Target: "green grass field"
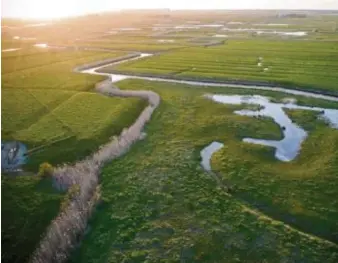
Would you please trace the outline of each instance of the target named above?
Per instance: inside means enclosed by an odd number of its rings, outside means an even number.
[[[318,126],[312,118],[314,129],[308,129],[310,134],[298,158],[291,163],[281,163],[273,158],[273,149],[241,142],[242,137],[281,139],[281,129],[269,119],[257,119],[236,115],[232,112],[243,107],[218,104],[201,96],[206,93],[242,94],[251,93],[243,90],[215,88],[195,88],[179,85],[132,80],[126,80],[119,83],[119,87],[125,89],[148,89],[159,93],[162,101],[146,130],[148,135],[145,140],[134,145],[128,154],[106,166],[102,174],[102,202],[90,223],[91,230],[84,240],[81,247],[74,254],[71,262],[222,262],[264,262],[336,262],[338,247],[323,240],[337,241],[334,229],[338,228],[338,208],[334,198],[337,194],[337,151],[335,147],[338,137],[337,131],[320,122]],[[208,174],[200,166],[200,150],[213,141],[223,142],[225,147],[213,156],[212,163],[225,185],[234,185],[233,193],[229,194]],[[337,103],[298,97],[300,104],[338,108]],[[290,113],[296,122],[303,126],[308,117],[297,111]],[[254,91],[254,93],[273,97],[278,100],[289,96],[278,93]],[[290,230],[283,221],[295,229]],[[302,236],[301,232],[314,236]],[[315,158],[324,154],[326,158]]]
[[[25,88],[38,89],[73,90],[88,90],[93,88],[96,83],[104,78],[100,76],[96,76],[77,73],[72,72],[75,66],[81,65],[87,63],[120,56],[127,54],[124,52],[97,52],[56,50],[52,50],[50,51],[41,51],[37,53],[25,55],[21,55],[13,57],[4,58],[2,64],[2,68],[5,69],[2,74],[2,88]]]
[[[21,120],[17,118],[18,112],[14,114],[14,109],[18,110],[30,107],[29,100],[12,105],[9,109],[3,106],[3,111],[7,117],[3,122],[2,127],[6,127],[7,120],[14,120],[25,126],[22,130],[8,131],[7,135],[12,139],[18,140],[26,144],[30,148],[45,146],[30,155],[25,169],[35,170],[43,162],[48,162],[55,165],[80,160],[91,154],[99,146],[107,142],[111,136],[119,134],[123,128],[131,125],[145,105],[145,102],[136,99],[108,98],[98,94],[81,92],[70,95],[68,99],[53,109],[47,109],[43,107],[39,110],[42,115],[38,116],[39,108],[30,115],[20,116]],[[45,229],[52,219],[56,217],[63,194],[51,191],[50,183],[41,181],[33,174],[12,178],[4,176],[2,182],[2,211],[4,215],[2,222],[2,233],[4,238],[2,259],[6,262],[25,262],[27,258],[33,251]],[[49,92],[43,91],[47,100],[59,92]],[[33,90],[32,94],[41,92],[39,90]],[[58,140],[55,144],[49,145],[54,140]],[[56,100],[61,98],[60,93],[58,98],[54,96]],[[22,93],[21,96],[30,95]],[[37,122],[31,123],[35,118]],[[7,136],[2,136],[3,141]],[[16,253],[19,248],[21,253]],[[46,99],[41,101],[47,103]]]
[[[96,47],[103,48],[107,48],[115,50],[132,51],[154,52],[172,50],[184,47],[184,45],[181,45],[173,43],[156,43],[156,41],[151,41],[151,43],[147,43],[127,40],[127,41],[120,42],[108,41],[87,41],[75,43],[80,46]]]
[[[186,77],[199,79],[222,80],[238,80],[261,81],[274,84],[279,84],[291,87],[300,87],[306,89],[312,89],[328,91],[338,95],[337,83],[338,79],[338,49],[335,42],[278,41],[250,40],[228,40],[224,45],[205,48],[201,47],[189,48],[171,52],[140,61],[125,63],[116,67],[117,71],[124,72],[162,74],[177,77]],[[107,68],[103,71],[115,70],[111,68]],[[258,63],[263,63],[259,67]],[[264,71],[265,67],[269,70]]]
[[[136,117],[145,104],[141,101],[136,99],[132,100],[105,97],[97,94],[83,92],[94,88],[95,83],[105,78],[103,77],[71,72],[74,67],[82,64],[124,55],[124,52],[109,52],[75,51],[52,49],[39,49],[34,53],[26,53],[24,48],[18,55],[2,58],[2,137],[6,140],[20,140],[29,146],[30,150],[39,147],[39,151],[32,154],[27,168],[35,170],[41,162],[48,161],[54,164],[81,159],[86,156],[111,136],[118,133]]]
[[[49,180],[37,177],[35,172],[41,163],[48,162],[54,165],[80,160],[88,156],[101,145],[109,141],[110,137],[119,134],[123,128],[132,124],[147,103],[139,99],[111,98],[88,91],[94,88],[95,83],[105,78],[98,76],[91,76],[72,72],[73,68],[78,65],[103,59],[126,55],[122,52],[108,53],[76,51],[46,50],[23,48],[20,52],[2,58],[2,104],[1,113],[2,117],[1,132],[2,140],[17,140],[23,142],[31,152],[28,157],[28,163],[23,167],[27,171],[22,176],[4,175],[2,179],[2,225],[3,245],[2,258],[3,262],[26,262],[34,250],[51,220],[56,217],[64,194],[53,190]]]
[[[337,243],[338,239],[338,203],[335,199],[338,187],[338,180],[337,176],[338,166],[337,158],[338,152],[336,146],[338,142],[338,131],[329,127],[322,121],[317,120],[316,115],[310,112],[290,111],[289,114],[294,122],[300,125],[310,132],[309,138],[302,144],[301,154],[295,161],[288,163],[282,163],[276,160],[262,156],[259,159],[259,154],[267,151],[265,147],[243,145],[237,148],[233,142],[228,142],[226,147],[215,154],[212,162],[214,169],[220,173],[223,181],[235,185],[236,190],[233,195],[262,211],[305,232],[309,232]],[[232,150],[235,146],[237,151]]]
[[[51,187],[51,182],[47,180],[42,180],[39,178],[31,175],[14,177],[3,175],[1,181],[2,192],[1,196],[2,200],[2,220],[1,224],[2,230],[2,247],[1,260],[4,262],[26,262],[34,250],[46,228],[57,215],[59,211],[60,203],[63,197],[63,193],[58,192]]]
[[[98,94],[86,92],[72,92],[60,90],[56,91],[50,90],[30,90],[6,89],[3,93],[3,104],[2,135],[4,140],[19,140],[26,144],[33,152],[26,167],[35,170],[40,163],[47,161],[53,164],[57,164],[82,159],[88,155],[99,146],[107,141],[113,135],[119,134],[123,128],[131,124],[145,105],[145,102],[137,99],[109,98]],[[34,152],[34,148],[39,148],[39,151]],[[26,113],[22,115],[18,113],[22,111]]]
[[[338,103],[289,95],[276,92],[212,87],[192,87],[185,85],[135,80],[123,80],[117,84],[121,89],[152,90],[160,94],[161,102],[145,129],[147,137],[133,145],[125,155],[109,163],[100,174],[102,198],[96,208],[81,245],[73,250],[69,263],[134,262],[165,262],[218,263],[229,262],[272,263],[281,262],[338,263],[338,131],[331,128],[313,112],[297,110],[286,110],[291,119],[309,133],[297,158],[287,164],[274,158],[274,149],[242,142],[244,137],[278,140],[282,139],[282,129],[269,118],[253,118],[234,114],[234,110],[253,109],[253,105],[234,106],[216,103],[204,97],[205,93],[263,95],[279,101],[286,97],[296,97],[297,104],[338,109]],[[154,56],[105,68],[103,71],[222,81],[230,80],[259,82],[330,93],[338,96],[338,16],[318,14],[295,18],[278,16],[275,11],[200,11],[177,11],[153,13],[126,11],[59,20],[42,27],[24,27],[25,21],[5,20],[2,29],[1,49],[22,48],[14,52],[2,52],[2,128],[1,132],[2,140],[20,140],[29,147],[30,154],[22,176],[2,174],[2,262],[27,262],[49,224],[58,214],[66,193],[52,189],[50,178],[41,178],[36,176],[39,165],[45,161],[55,165],[74,162],[86,157],[134,122],[146,105],[141,99],[107,97],[93,92],[94,85],[105,77],[72,72],[76,66],[105,59],[127,55],[130,51],[154,52]],[[303,31],[308,34],[299,37],[252,33],[256,31],[226,31],[222,27],[180,28],[174,27],[220,23],[226,28],[237,29],[249,28],[290,32]],[[200,151],[213,141],[223,142],[226,146],[212,156],[211,164],[214,174],[209,174],[202,169]],[[103,48],[107,51],[88,51],[32,47],[36,43],[47,43],[52,45]],[[204,47],[212,42],[225,40],[224,44]],[[5,25],[19,27],[12,30]],[[273,23],[285,25],[271,27]],[[139,28],[134,31],[122,28]],[[214,35],[228,35],[219,38]]]

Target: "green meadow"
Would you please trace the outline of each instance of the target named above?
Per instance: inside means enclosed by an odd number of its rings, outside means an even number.
[[[146,130],[147,138],[134,146],[127,155],[106,166],[102,174],[102,201],[89,224],[91,229],[80,247],[73,255],[71,262],[225,262],[269,262],[335,262],[338,256],[337,237],[334,231],[338,226],[337,202],[333,201],[337,193],[337,152],[338,132],[319,120],[312,118],[312,128],[306,125],[307,115],[297,111],[289,113],[293,120],[310,132],[297,160],[290,163],[282,163],[274,158],[272,148],[243,143],[240,139],[247,137],[270,139],[281,139],[281,129],[271,120],[236,115],[232,112],[247,106],[234,106],[216,103],[203,97],[205,93],[224,94],[242,94],[249,93],[260,94],[280,100],[288,95],[272,92],[247,91],[221,88],[196,88],[187,86],[137,80],[124,80],[117,85],[123,89],[145,89],[157,92],[162,100]],[[212,168],[219,178],[219,182],[210,174],[205,172],[200,165],[200,150],[213,141],[222,142],[226,146],[212,157]],[[299,104],[323,106],[337,108],[337,104],[299,97]],[[230,184],[232,190],[229,194],[226,189]]]
[[[34,250],[50,222],[57,216],[64,194],[53,190],[49,179],[42,179],[36,175],[40,164],[46,162],[55,165],[80,160],[86,157],[96,150],[99,146],[109,141],[109,137],[120,134],[124,127],[131,125],[146,104],[141,99],[111,98],[92,92],[96,83],[104,79],[99,76],[93,76],[72,72],[73,68],[78,65],[103,59],[126,55],[122,52],[109,53],[40,49],[28,47],[19,51],[9,52],[2,59],[2,126],[1,135],[3,141],[17,140],[22,142],[29,148],[28,161],[24,168],[27,172],[20,176],[5,174],[2,178],[2,211],[4,216],[2,222],[3,250],[1,259],[5,262],[26,262]]]
[[[110,52],[74,51],[54,49],[39,49],[35,48],[37,52],[25,54],[25,50],[15,56],[6,57],[2,59],[2,123],[2,134],[3,140],[19,140],[26,144],[32,152],[27,165],[29,169],[36,170],[40,163],[47,161],[53,164],[60,164],[64,162],[70,162],[84,158],[112,136],[119,133],[122,129],[134,119],[145,105],[143,101],[135,99],[110,98],[91,92],[97,82],[102,81],[104,77],[71,72],[76,66],[104,59],[125,55],[125,52]]]
[[[183,78],[204,79],[222,81],[230,80],[235,81],[245,81],[260,82],[268,84],[281,85],[288,87],[295,87],[310,90],[328,91],[337,95],[338,48],[336,42],[294,41],[258,40],[234,40],[230,39],[221,45],[206,47],[193,47],[181,49],[156,56],[139,61],[133,61],[121,64],[116,67],[109,67],[102,70],[105,72],[120,72],[125,73],[161,75],[169,76],[177,78]]]
[[[101,196],[81,243],[71,253],[68,263],[134,263],[138,262],[231,263],[299,263],[338,263],[338,130],[331,127],[314,112],[302,110],[285,110],[291,120],[309,133],[297,158],[290,162],[281,162],[274,157],[275,149],[243,142],[243,138],[283,140],[283,131],[271,118],[258,118],[236,115],[234,111],[243,109],[258,110],[256,104],[230,105],[218,103],[206,98],[205,94],[260,95],[270,97],[273,102],[281,102],[286,98],[296,98],[298,105],[315,106],[338,110],[338,102],[290,95],[272,91],[194,86],[172,83],[127,79],[115,84],[122,90],[150,90],[159,94],[162,100],[144,129],[146,138],[133,144],[126,154],[108,163],[99,174]],[[125,11],[63,19],[37,27],[25,27],[26,21],[2,20],[1,141],[19,140],[28,147],[28,160],[20,174],[2,173],[2,262],[28,262],[51,221],[56,218],[67,197],[66,193],[53,189],[51,178],[37,176],[40,164],[46,162],[54,166],[72,163],[85,158],[133,123],[148,103],[138,98],[107,97],[95,92],[95,85],[106,77],[73,72],[77,66],[130,54],[135,51],[153,53],[153,56],[102,68],[101,72],[195,80],[244,82],[326,93],[338,97],[338,16],[315,12],[308,15],[279,15],[274,11],[191,11],[159,11],[153,12]],[[206,172],[201,166],[201,150],[216,140],[225,145],[211,157],[212,172]],[[36,48],[35,43],[46,43],[60,48]],[[301,36],[276,34],[282,32],[304,32]],[[4,52],[12,48],[21,48],[15,51]]]

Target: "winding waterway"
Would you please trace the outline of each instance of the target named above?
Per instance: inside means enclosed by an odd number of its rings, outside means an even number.
[[[243,96],[235,95],[231,96],[223,95],[210,95],[209,98],[217,102],[228,104],[233,104],[238,105],[246,103],[260,105],[263,109],[256,111],[247,110],[235,111],[235,114],[256,117],[263,116],[272,118],[281,128],[283,132],[283,139],[278,141],[274,140],[267,140],[251,138],[244,138],[243,142],[258,144],[272,147],[276,149],[275,157],[282,161],[290,161],[296,158],[299,153],[302,142],[307,138],[307,132],[292,121],[285,112],[284,109],[296,109],[314,111],[318,112],[321,117],[327,121],[332,128],[338,129],[338,110],[332,109],[326,109],[317,107],[303,106],[296,105],[292,100],[285,103],[276,103],[270,102],[269,98],[257,95],[253,96]],[[86,69],[79,72],[85,73],[109,76],[112,83],[127,79],[139,79],[151,81],[159,81],[192,85],[199,86],[226,87],[275,91],[291,94],[334,101],[338,101],[337,97],[309,92],[289,89],[264,86],[246,85],[193,81],[179,80],[172,78],[149,77],[98,72],[99,70],[108,66],[112,66],[127,62],[152,56],[152,54],[146,53],[140,53],[138,56]],[[210,171],[210,159],[213,153],[221,148],[222,143],[213,142],[201,151],[202,160],[201,164],[205,170]]]
[[[308,91],[304,91],[286,88],[269,86],[255,85],[234,84],[230,83],[219,83],[215,82],[201,81],[181,80],[173,78],[155,77],[139,76],[123,74],[119,74],[99,72],[103,68],[117,65],[123,63],[148,57],[153,56],[153,54],[145,53],[140,53],[137,57],[127,58],[124,60],[120,60],[116,62],[108,63],[103,65],[101,64],[98,66],[94,66],[81,71],[81,73],[93,74],[98,75],[109,76],[112,82],[117,82],[126,79],[138,79],[152,81],[159,81],[171,83],[185,84],[195,86],[223,87],[235,88],[246,89],[252,89],[268,91],[274,91],[289,94],[302,96],[306,97],[322,99],[330,101],[338,101],[338,97]]]
[[[291,102],[283,103],[274,103],[267,97],[256,95],[252,96],[230,95],[208,95],[207,97],[218,103],[230,104],[234,105],[249,104],[258,105],[263,108],[259,110],[245,110],[235,111],[235,114],[244,116],[261,117],[267,117],[271,118],[281,127],[283,134],[283,139],[278,141],[276,140],[268,140],[249,138],[244,138],[243,141],[245,142],[263,145],[272,147],[276,149],[275,156],[278,160],[285,161],[289,161],[293,160],[298,156],[302,143],[307,137],[307,132],[291,120],[284,110],[285,109],[295,109],[313,111],[318,113],[318,117],[323,119],[333,128],[338,129],[338,110],[334,109],[328,109],[316,107],[302,106],[297,105]]]
[[[147,100],[149,104],[142,112],[133,125],[126,129],[117,137],[99,149],[96,153],[84,160],[73,165],[67,165],[56,168],[53,173],[53,183],[60,189],[67,189],[76,184],[80,187],[79,193],[71,200],[69,204],[50,225],[33,255],[32,262],[36,263],[53,262],[66,262],[70,251],[75,245],[79,237],[85,232],[88,220],[99,197],[99,183],[98,176],[104,164],[124,154],[134,142],[140,140],[144,137],[143,128],[150,119],[154,111],[160,103],[159,95],[151,91],[133,91],[120,90],[112,86],[112,83],[128,78],[186,84],[198,86],[227,87],[250,89],[278,91],[291,94],[317,98],[333,101],[338,101],[337,97],[302,91],[280,88],[249,85],[243,85],[197,81],[187,81],[168,78],[144,77],[96,72],[101,68],[151,56],[153,54],[139,53],[128,56],[105,62],[101,61],[76,68],[75,71],[83,73],[109,76],[109,80],[96,84],[96,90],[104,95],[111,96],[139,97]],[[311,109],[317,111],[324,111],[323,115],[333,126],[338,125],[336,111],[302,106],[296,106],[292,103],[280,104],[272,103],[267,98],[260,96],[246,96],[245,103],[260,104],[266,108],[259,111],[238,111],[237,114],[253,116],[260,114],[273,117],[278,124],[283,125],[287,122],[266,109],[273,106],[283,118],[282,108],[290,108]],[[222,143],[214,142],[201,151],[202,159],[202,165],[206,171],[211,171],[210,160],[213,153],[223,147]],[[229,103],[230,98],[232,104],[241,104],[244,96],[237,96],[211,95],[211,99],[223,103]],[[246,138],[255,143],[260,143],[272,146],[279,150],[277,145],[272,145],[271,141],[260,142],[254,139]],[[289,127],[284,130],[284,136],[289,134]],[[49,46],[39,45],[44,48]]]
[[[257,95],[253,96],[241,96],[211,95],[210,98],[216,102],[239,105],[243,103],[261,105],[263,109],[256,111],[244,110],[235,112],[235,114],[256,117],[263,116],[272,118],[282,129],[284,138],[280,141],[272,140],[266,140],[251,138],[243,138],[244,142],[259,144],[276,148],[275,157],[282,161],[290,161],[296,158],[299,153],[301,145],[307,136],[307,132],[292,121],[285,112],[284,109],[294,109],[307,110],[319,112],[322,117],[334,128],[338,129],[338,110],[315,107],[297,105],[291,102],[283,103],[273,103],[269,101],[269,98]],[[80,72],[85,73],[109,76],[112,83],[127,79],[139,79],[151,81],[160,81],[172,83],[188,84],[198,86],[227,87],[247,89],[251,89],[275,91],[296,95],[334,101],[338,101],[337,97],[305,91],[295,90],[276,87],[248,85],[232,84],[195,81],[179,80],[172,78],[149,77],[98,72],[101,69],[108,66],[112,66],[126,62],[140,59],[152,56],[152,54],[142,53],[138,56],[99,66],[86,69]],[[214,142],[202,150],[201,154],[202,158],[202,166],[207,170],[211,170],[210,165],[210,159],[213,153],[220,148],[220,143]]]

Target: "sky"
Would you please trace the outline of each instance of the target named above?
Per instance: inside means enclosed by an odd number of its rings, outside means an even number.
[[[234,0],[209,0],[207,1],[197,0],[124,0],[120,1],[108,0],[1,0],[1,13],[3,17],[39,18],[45,19],[72,16],[106,11],[133,8],[137,9],[144,8],[160,8],[183,9],[334,9],[338,10],[338,0]]]

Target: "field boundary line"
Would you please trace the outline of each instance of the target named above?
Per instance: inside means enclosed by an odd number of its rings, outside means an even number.
[[[59,143],[59,142],[67,140],[75,136],[76,135],[68,135],[70,136],[59,137],[61,136],[56,136],[54,140],[46,144],[41,145],[29,150],[28,150],[26,154],[29,155],[34,154],[39,151],[44,150],[44,148],[48,147],[55,144]]]
[[[76,135],[76,133],[66,124],[60,119],[58,118],[56,114],[53,113],[54,110],[67,101],[71,98],[76,95],[76,93],[72,95],[66,100],[60,103],[57,107],[52,110],[48,108],[48,106],[43,103],[39,100],[38,99],[34,94],[29,91],[28,91],[35,99],[41,105],[46,109],[48,113],[40,117],[39,120],[43,117],[44,117],[50,114],[51,115],[60,123],[61,123],[62,127],[73,135]],[[38,122],[36,122],[30,126],[30,127],[36,123]]]
[[[93,51],[111,52],[132,52],[137,53],[140,51],[132,50],[128,50],[116,49],[104,47],[85,46],[71,46],[65,45],[67,46],[50,45],[51,47],[58,48],[63,48],[73,50]]]
[[[27,68],[25,68],[17,70],[11,72],[3,73],[2,76],[5,76],[19,72],[25,71],[28,70],[33,70],[41,68],[46,66],[47,65],[51,65],[55,66],[57,64],[66,62],[74,60],[74,58],[69,58],[64,60],[56,61],[49,63],[45,63],[40,65]],[[80,58],[80,56],[77,58],[81,59],[93,57],[95,57],[97,54],[94,55],[86,56],[85,57],[81,56]],[[88,50],[88,51],[92,51],[91,50]],[[92,50],[93,51],[95,51],[96,50]]]
[[[263,218],[270,223],[275,222],[277,222],[281,224],[287,229],[293,232],[297,232],[300,235],[308,238],[314,240],[325,243],[338,249],[338,244],[332,241],[314,234],[300,230],[293,226],[283,221],[276,219],[271,216],[266,214],[255,207],[253,207],[248,203],[238,198],[237,198],[231,194],[231,187],[228,186],[224,184],[220,178],[219,174],[215,172],[209,172],[205,172],[212,177],[216,182],[225,192],[227,196],[237,201],[241,206],[243,210],[257,217],[257,221],[259,217]]]
[[[305,232],[296,228],[289,224],[283,221],[275,219],[272,217],[260,211],[255,208],[250,207],[245,203],[241,200],[236,198],[230,194],[230,196],[241,203],[243,210],[249,212],[249,213],[258,217],[262,217],[263,218],[271,223],[273,222],[277,222],[283,224],[284,227],[291,231],[296,232],[300,235],[315,240],[325,243],[338,249],[338,244],[325,238],[315,235],[309,232]]]
[[[1,87],[2,90],[10,90],[21,91],[21,92],[25,90],[40,91],[42,90],[47,91],[55,91],[55,88],[41,87],[42,88],[32,87],[11,87],[7,86],[5,87]],[[80,90],[62,89],[57,89],[57,91],[72,92],[76,93],[83,92],[91,92],[89,91],[85,90]]]
[[[170,75],[175,76],[188,71],[192,70],[192,67],[188,67],[190,68],[187,68],[170,73],[172,74]]]

